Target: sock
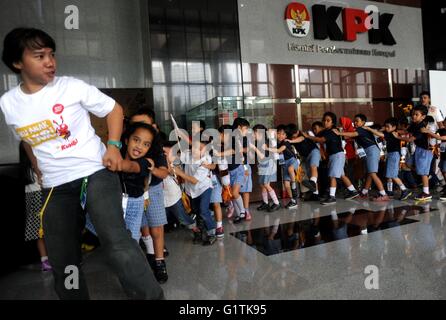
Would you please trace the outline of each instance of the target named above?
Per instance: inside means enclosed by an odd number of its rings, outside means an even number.
[[[336,187],[330,187],[330,192],[329,190],[330,197],[335,197],[336,193]]]
[[[266,192],[262,192],[262,199],[265,204],[268,204],[268,193]]]
[[[331,211],[331,217],[333,221],[334,221],[338,220],[338,216],[336,210],[332,210],[334,211]]]
[[[315,181],[313,182],[317,183],[317,177],[312,177],[311,176],[310,181]]]
[[[164,258],[155,258],[156,261],[164,261]]]
[[[429,194],[429,187],[423,187],[423,191],[425,194]]]
[[[142,239],[146,247],[147,254],[154,254],[154,250],[152,237],[150,235],[146,237],[143,236]]]
[[[386,196],[386,191],[385,190],[381,190],[380,192],[379,190],[380,195],[385,196]]]
[[[313,191],[313,194],[318,195],[319,195],[319,191],[317,189],[314,193]]]
[[[41,259],[42,264],[43,262],[48,261],[48,256],[42,256]]]
[[[239,207],[236,203],[236,200],[234,199],[229,203],[231,203],[233,208],[234,208],[236,218],[238,216],[240,216],[240,211]],[[240,196],[239,198],[241,198]]]
[[[294,191],[296,188],[296,182],[294,181],[292,182],[291,183],[291,187]]]
[[[407,189],[404,184],[400,184],[402,185],[399,185],[400,190],[402,191],[406,191]]]
[[[223,225],[222,221],[218,221],[216,222],[217,228],[217,229],[222,227]]]
[[[367,195],[368,194],[368,190],[367,189],[363,189],[362,192],[363,195]]]
[[[245,213],[249,213],[249,211],[250,213],[249,208],[245,208],[244,207]]]
[[[235,207],[239,207],[238,208],[240,215],[244,215],[245,213],[245,211],[242,198],[240,195],[238,199],[235,199],[234,204]]]
[[[352,185],[350,185],[347,189],[352,192],[356,191],[355,187]]]
[[[387,182],[387,189],[389,192],[393,192],[393,182]]]
[[[269,194],[273,202],[278,205],[279,203],[277,196],[274,190],[273,190],[269,192]]]

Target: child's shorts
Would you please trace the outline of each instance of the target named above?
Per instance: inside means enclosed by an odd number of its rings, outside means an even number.
[[[282,166],[283,177],[283,181],[291,181],[291,178],[289,174],[288,169],[291,166],[293,166],[294,170],[297,170],[299,166],[299,164],[298,160],[294,157],[289,158],[291,159],[285,160],[285,162]]]
[[[167,224],[167,218],[165,209],[164,204],[164,195],[163,188],[161,183],[154,186],[150,186],[148,191],[149,195],[149,205],[143,217],[142,222],[142,226],[157,227],[163,226],[163,225]]]
[[[345,157],[345,156],[344,152],[339,152],[337,153],[329,156],[329,165],[328,176],[331,178],[339,178],[344,175]]]
[[[268,160],[263,162],[259,162],[258,167],[258,181],[260,185],[264,185],[272,182],[276,182],[277,180],[277,165],[275,160],[274,159],[270,159]]]
[[[244,170],[243,165],[239,165],[236,169],[229,171],[230,177],[230,183],[231,187],[237,184],[240,186],[242,186],[244,182]]]
[[[252,170],[250,165],[247,165],[248,172],[248,176],[247,177],[244,173],[244,178],[240,191],[242,193],[248,193],[252,192]],[[242,167],[244,167],[243,165]]]
[[[375,145],[373,145],[365,149],[366,157],[367,172],[370,173],[377,173],[379,168],[380,154],[380,149]]]
[[[432,151],[417,147],[414,154],[414,162],[416,170],[417,175],[424,176],[428,176],[430,171],[431,164],[433,157]]]
[[[216,175],[212,175],[212,182],[213,186],[210,203],[221,203],[223,202],[222,197],[222,187],[218,178]]]
[[[401,157],[399,152],[391,152],[387,154],[386,169],[386,178],[391,179],[398,178],[399,169],[400,165],[400,157]]]
[[[317,148],[316,148],[311,151],[311,153],[306,157],[305,162],[305,167],[307,172],[308,177],[311,177],[311,167],[316,167],[318,168],[320,164],[321,158],[320,150]]]

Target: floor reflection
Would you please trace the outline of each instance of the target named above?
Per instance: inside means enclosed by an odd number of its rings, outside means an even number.
[[[437,210],[426,206],[411,205],[396,208],[385,206],[380,210],[353,209],[349,211],[338,213],[334,208],[329,216],[320,217],[317,211],[313,214],[313,218],[295,222],[280,224],[280,219],[277,218],[273,221],[269,221],[270,216],[265,217],[265,223],[266,227],[232,233],[231,235],[267,256],[310,247],[344,239],[354,237],[401,226],[413,223],[417,223],[419,221],[409,217],[422,213],[431,212]]]

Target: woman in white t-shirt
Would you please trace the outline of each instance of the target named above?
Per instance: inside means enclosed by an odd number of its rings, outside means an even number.
[[[27,155],[33,153],[37,160],[37,166],[41,171],[44,202],[43,228],[50,262],[53,269],[55,289],[60,299],[90,299],[89,293],[81,266],[81,234],[85,221],[85,209],[89,212],[100,240],[104,245],[105,254],[117,275],[129,298],[142,299],[164,299],[163,291],[150,270],[139,246],[126,230],[123,218],[122,193],[118,175],[114,172],[121,169],[123,160],[119,150],[122,145],[120,141],[124,119],[122,107],[111,98],[101,92],[95,87],[73,77],[56,77],[55,40],[44,31],[32,28],[16,28],[9,32],[4,39],[2,59],[6,66],[16,74],[20,74],[22,83],[0,97],[0,108],[7,124],[18,139],[23,141]],[[90,112],[99,117],[106,118],[108,133],[107,148],[96,134],[90,119]],[[64,284],[72,278],[72,272],[66,272],[68,266],[74,267],[79,277],[77,291]]]

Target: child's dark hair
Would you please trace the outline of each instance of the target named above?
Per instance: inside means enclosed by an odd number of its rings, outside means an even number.
[[[232,129],[237,129],[239,127],[249,127],[250,125],[249,121],[243,118],[236,118],[233,123]]]
[[[293,123],[291,123],[286,126],[287,128],[287,133],[288,131],[287,135],[289,135],[289,137],[293,136],[295,134],[299,131],[297,125]]]
[[[358,114],[353,118],[359,118],[361,121],[366,122],[367,122],[367,117],[363,114]]]
[[[398,124],[404,126],[408,126],[409,124],[409,122],[407,118],[406,117],[402,117],[398,119]]]
[[[419,111],[422,115],[426,116],[428,113],[428,108],[426,106],[420,105],[415,106],[412,110],[412,115],[415,111]]]
[[[254,130],[252,131],[263,130],[266,132],[269,129],[265,128],[267,127],[261,124],[256,124],[252,129]]]
[[[426,116],[426,119],[425,117],[424,121],[426,124],[430,123],[434,123],[436,122],[432,116]]]
[[[218,128],[218,130],[220,133],[224,133],[227,130],[231,130],[232,133],[233,127],[231,125],[225,124],[227,125],[223,125]]]
[[[56,45],[54,39],[45,32],[41,30],[33,28],[15,28],[6,35],[4,39],[2,58],[2,60],[8,68],[12,70],[15,74],[20,74],[20,70],[14,67],[14,63],[18,63],[22,60],[23,54],[26,48],[30,50],[36,50],[46,48],[51,48],[55,53],[56,49]]]
[[[324,113],[324,114],[322,118],[323,120],[326,117],[330,117],[332,121],[333,124],[332,127],[335,127],[337,122],[337,118],[335,114],[332,112],[328,112]]]
[[[438,130],[437,133],[441,136],[446,136],[446,128],[442,128]]]
[[[387,125],[388,124],[392,126],[393,127],[397,127],[399,122],[397,118],[393,117],[386,119],[384,123],[384,125]]]
[[[155,115],[154,111],[147,106],[143,104],[144,105],[140,105],[139,109],[130,117],[133,117],[139,115],[143,115],[147,116],[155,121]]]
[[[276,127],[277,132],[282,131],[284,131],[287,138],[290,138],[291,136],[288,126],[286,125],[281,124]]]
[[[315,121],[317,122],[313,122],[311,126],[313,128],[316,126],[323,128],[324,127],[322,122],[320,121]]]
[[[419,96],[420,98],[424,95],[427,95],[430,99],[430,92],[428,91],[422,91]]]

